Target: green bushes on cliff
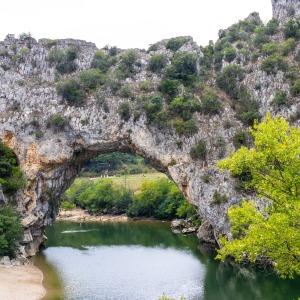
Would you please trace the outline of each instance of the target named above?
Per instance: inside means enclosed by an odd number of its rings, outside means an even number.
[[[148,65],[149,70],[156,73],[160,73],[165,66],[167,65],[168,61],[168,59],[166,55],[162,54],[155,54],[151,56],[149,60]]]
[[[97,88],[99,86],[104,84],[106,80],[106,76],[103,74],[101,70],[97,69],[88,69],[90,70],[81,71],[79,74],[80,81],[83,87],[87,90],[93,90]],[[81,86],[80,85],[76,86],[74,83],[74,89],[75,91],[77,87],[80,91],[81,90]]]
[[[175,38],[171,38],[166,44],[166,49],[168,49],[175,52],[181,48],[188,40],[187,38],[181,37],[177,37]]]
[[[207,154],[206,141],[204,139],[200,139],[196,145],[192,147],[190,151],[190,155],[193,160],[200,160],[205,161],[206,159]]]
[[[20,216],[16,209],[10,206],[5,206],[0,208],[0,258],[4,256],[9,256],[10,258],[14,258],[19,248],[19,243],[23,237],[23,229]]]
[[[59,114],[54,114],[47,119],[46,123],[46,127],[52,129],[54,133],[57,133],[61,131],[64,131],[66,126],[69,124],[69,120],[68,119],[64,117]]]
[[[57,83],[56,88],[57,92],[62,96],[64,100],[66,100],[69,105],[79,106],[83,104],[85,99],[85,94],[83,90],[82,85],[76,79],[72,78]],[[92,82],[91,77],[93,76],[86,76],[88,75],[92,75],[94,74],[90,74],[89,71],[85,71],[89,73],[85,73],[84,74],[85,79],[84,80],[88,86],[92,86],[94,83],[94,79]]]
[[[16,191],[20,188],[25,184],[25,180],[21,169],[18,165],[17,158],[13,151],[3,144],[2,140],[0,138],[0,183],[2,186],[4,193],[10,196],[16,193]]]
[[[120,79],[125,79],[131,77],[136,74],[136,69],[138,61],[139,56],[137,52],[134,50],[128,50],[122,54],[120,62],[118,67],[116,71],[117,77]]]

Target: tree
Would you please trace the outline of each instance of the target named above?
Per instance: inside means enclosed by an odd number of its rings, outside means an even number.
[[[244,200],[241,206],[230,208],[228,212],[229,218],[232,225],[233,241],[228,241],[224,236],[220,240],[222,247],[218,252],[217,258],[223,261],[229,256],[233,256],[237,262],[247,261],[254,263],[262,262],[263,263],[272,264],[280,276],[292,278],[296,275],[300,275],[300,165],[300,129],[289,125],[287,121],[280,117],[272,118],[269,113],[260,124],[255,123],[254,128],[250,130],[254,140],[253,148],[242,147],[230,156],[219,163],[220,170],[229,169],[232,176],[239,176],[246,172],[250,173],[251,177],[246,186],[255,188],[260,198],[260,205],[253,201]]]
[[[11,258],[15,257],[15,253],[19,248],[19,241],[21,241],[23,237],[23,229],[20,217],[18,212],[13,208],[9,206],[6,206],[0,209],[0,257],[4,256],[8,256]]]

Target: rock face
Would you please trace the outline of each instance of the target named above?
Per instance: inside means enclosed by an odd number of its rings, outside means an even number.
[[[128,96],[113,93],[111,88],[105,91],[87,92],[84,105],[70,106],[56,91],[56,81],[60,79],[55,66],[48,59],[50,49],[66,50],[71,47],[79,49],[76,61],[77,71],[62,75],[63,79],[78,76],[79,71],[89,69],[96,49],[94,44],[76,40],[62,40],[54,41],[45,39],[37,41],[27,36],[16,39],[10,35],[0,45],[0,137],[16,154],[27,179],[27,186],[15,196],[19,209],[23,215],[23,225],[25,229],[23,244],[25,253],[33,256],[44,239],[44,229],[54,221],[58,211],[60,195],[71,185],[84,162],[100,154],[115,151],[124,151],[140,155],[148,159],[157,170],[164,172],[174,181],[206,222],[205,229],[211,233],[206,238],[217,237],[221,234],[225,234],[230,238],[227,210],[230,205],[237,204],[245,196],[234,188],[235,180],[226,173],[220,173],[216,167],[216,160],[234,150],[232,140],[236,130],[245,128],[238,119],[227,95],[219,89],[219,96],[223,101],[223,114],[211,116],[198,113],[193,113],[199,130],[193,135],[179,135],[174,128],[163,129],[149,122],[143,110],[138,117],[134,114],[135,104],[142,95],[142,83],[149,82],[156,88],[162,76],[148,70],[149,59],[153,54],[164,53],[169,59],[174,53],[166,48],[167,41],[158,42],[154,51],[135,50],[139,56],[138,62],[135,67],[135,75],[124,79],[122,84],[131,84],[135,100],[128,102]],[[277,91],[286,91],[289,95],[289,86],[286,82],[282,72],[269,75],[260,68],[262,60],[260,57],[255,63],[250,63],[246,60],[234,61],[245,68],[246,74],[243,80],[253,98],[259,102],[262,116],[268,111],[288,117],[298,111],[299,104],[296,100],[289,108],[279,109],[269,106]],[[206,140],[207,155],[205,161],[193,160],[190,154],[191,149],[200,140]],[[190,37],[185,37],[186,43],[177,51],[193,53],[200,59],[204,55]],[[49,121],[55,114],[68,121],[58,130],[48,125]],[[129,103],[130,117],[123,119],[118,108],[125,101]],[[281,17],[281,5],[284,1],[273,1],[275,16]],[[216,192],[227,197],[228,201],[224,203],[216,203],[213,196]],[[217,141],[220,135],[225,141],[221,152]],[[297,1],[288,1],[297,8]],[[223,60],[223,67],[229,64]],[[295,53],[300,49],[297,44]],[[283,39],[279,34],[277,40]]]
[[[300,14],[300,2],[297,0],[272,0],[273,16],[274,18],[279,19],[284,23],[285,22],[290,18],[293,17],[298,17]]]

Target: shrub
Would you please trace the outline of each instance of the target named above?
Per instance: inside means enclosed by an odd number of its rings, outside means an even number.
[[[278,19],[272,18],[274,19],[272,19],[267,23],[266,28],[266,33],[269,35],[273,35],[277,33],[280,22]]]
[[[66,202],[68,201],[63,201],[60,206],[63,210],[73,210],[77,207],[76,206],[74,203]]]
[[[263,26],[264,27],[257,27],[255,30],[256,35],[255,36],[253,40],[254,45],[258,47],[259,48],[261,48],[263,44],[268,43],[270,39],[269,35],[268,34],[268,28]]]
[[[296,19],[290,19],[289,21],[285,23],[284,34],[286,39],[291,38],[293,38],[297,40],[300,39],[300,18]]]
[[[280,92],[276,92],[275,96],[272,102],[271,101],[271,105],[279,107],[279,106],[286,105],[287,103],[287,93],[284,91],[278,91]]]
[[[201,112],[204,114],[210,115],[210,116],[214,115],[219,114],[222,109],[222,105],[220,101],[218,100],[218,96],[215,91],[211,90],[206,91],[204,94],[201,98]]]
[[[185,96],[179,96],[174,99],[173,99],[168,108],[168,109],[171,113],[174,116],[178,116],[184,120],[188,120],[192,118],[192,114],[197,111],[199,111],[201,106],[200,105],[199,101],[198,101],[194,99],[190,99]]]
[[[50,63],[60,63],[64,61],[65,59],[65,52],[63,50],[56,48],[54,48],[49,51],[47,59]]]
[[[166,44],[166,49],[170,49],[170,50],[175,52],[181,48],[188,40],[187,38],[181,37],[176,37],[178,38],[173,38],[169,40],[168,41]]]
[[[238,83],[244,79],[244,69],[243,69],[237,65],[233,64],[225,67],[222,72],[217,75],[216,82],[218,86],[222,89],[234,99],[238,99],[239,95],[239,88]]]
[[[225,195],[220,193],[219,191],[215,190],[213,196],[213,202],[212,200],[211,204],[217,204],[217,205],[228,202],[228,197]]]
[[[120,91],[120,96],[128,98],[132,98],[133,96],[132,85],[128,84],[124,85],[123,85],[120,90],[119,93]]]
[[[110,57],[107,54],[100,50],[99,50],[94,53],[93,61],[92,59],[91,66],[92,68],[96,68],[100,70],[104,73],[108,71],[108,70],[111,65]]]
[[[75,61],[77,57],[78,49],[77,47],[69,47],[64,53],[64,51],[57,48],[51,49],[48,54],[48,60],[52,63],[56,64],[56,70],[61,74],[71,73],[77,69],[77,65]]]
[[[134,50],[127,50],[126,52],[122,54],[120,63],[117,70],[118,71],[117,74],[120,79],[125,79],[131,77],[136,74],[136,70],[135,68],[137,61],[139,57],[138,53]]]
[[[119,113],[121,117],[124,121],[128,121],[130,118],[130,105],[128,101],[125,101],[120,104],[117,112]]]
[[[243,146],[247,146],[247,147],[251,145],[252,141],[251,134],[247,131],[239,130],[235,132],[233,139],[233,144],[236,149],[238,149]]]
[[[168,61],[168,59],[166,55],[160,54],[153,54],[149,60],[148,66],[149,70],[156,73],[160,73],[165,66],[167,65]]]
[[[199,159],[204,161],[206,159],[207,151],[206,144],[205,140],[201,139],[196,145],[197,146],[192,147],[190,151],[190,155],[193,160],[199,160]]]
[[[232,47],[227,47],[229,48],[225,48],[224,51],[224,59],[228,62],[230,62],[234,60],[236,56],[236,50]]]
[[[204,181],[202,182],[209,183],[210,182],[210,178],[209,174],[205,174],[200,178]]]
[[[224,157],[226,153],[226,145],[225,138],[223,136],[219,135],[216,138],[216,145],[218,149],[217,150],[217,157],[220,159]]]
[[[151,99],[150,101],[145,102],[143,106],[146,112],[147,119],[151,122],[158,121],[157,114],[161,111],[163,107],[163,103],[160,96],[158,94],[154,94]]]
[[[90,69],[88,70],[82,71],[79,73],[80,81],[85,89],[90,90],[96,89],[98,87],[96,86],[103,85],[105,82],[106,76],[98,69]]]
[[[18,164],[16,156],[11,149],[4,145],[0,138],[0,183],[2,186],[4,193],[10,196],[16,193],[16,191],[20,188],[25,184],[25,180],[22,172]]]
[[[19,243],[23,237],[23,229],[21,221],[20,215],[16,209],[10,206],[7,206],[0,208],[0,257],[4,256],[8,256],[13,259],[16,255],[16,253],[19,249]]]
[[[169,66],[165,68],[165,70],[164,74],[166,78],[172,79],[176,79],[180,80],[185,84],[190,84],[195,81],[195,80],[197,76],[197,59],[196,54],[187,52],[182,52],[180,53],[176,53],[173,58],[172,60],[172,64]]]
[[[293,84],[291,88],[290,89],[292,95],[295,96],[296,96],[300,95],[300,79],[297,79]]]
[[[156,51],[160,48],[159,47],[157,43],[150,45],[147,51],[147,53],[150,53],[152,51]]]
[[[191,218],[191,217],[196,215],[197,213],[194,207],[186,200],[184,200],[182,204],[177,208],[176,215],[178,218],[182,218],[186,219],[187,218]]]
[[[176,131],[176,133],[180,135],[191,136],[197,132],[198,130],[198,128],[195,120],[193,119],[188,120],[184,121],[183,119],[177,117],[172,120],[172,124],[174,127]]]
[[[47,119],[46,123],[46,127],[48,128],[52,128],[52,130],[56,133],[60,131],[63,131],[68,124],[69,124],[69,120],[67,118],[63,117],[59,114],[55,114],[53,115]]]
[[[286,40],[286,41],[281,44],[281,50],[283,54],[284,55],[286,56],[287,55],[296,48],[297,43],[296,42],[294,38],[290,38]]]
[[[180,86],[180,82],[178,80],[166,79],[162,81],[158,87],[158,90],[164,94],[167,98],[168,103],[169,102],[171,98],[172,99],[178,94]]]
[[[267,43],[262,46],[262,53],[265,55],[270,55],[276,53],[278,50],[278,43],[274,42],[269,42],[271,43]]]
[[[277,71],[287,71],[288,67],[288,65],[286,61],[281,54],[275,54],[270,56],[263,61],[261,65],[261,70],[265,71],[268,75],[271,74],[277,74]]]
[[[65,81],[61,82],[60,82],[56,85],[56,89],[58,93],[58,94],[62,95],[63,99],[66,100],[69,105],[73,105],[77,106],[83,104],[84,102],[85,96],[84,91],[83,91],[81,86],[78,81],[72,78]]]

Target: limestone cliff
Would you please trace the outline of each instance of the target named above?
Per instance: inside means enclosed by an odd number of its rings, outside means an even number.
[[[76,40],[37,40],[25,35],[17,39],[10,35],[0,45],[0,137],[16,154],[27,179],[27,186],[16,194],[18,207],[22,213],[25,232],[23,244],[27,255],[34,255],[43,239],[43,231],[55,218],[59,204],[60,195],[69,187],[80,170],[82,163],[102,153],[114,151],[126,151],[141,155],[150,160],[153,166],[169,175],[196,208],[200,215],[212,225],[216,238],[222,233],[230,236],[227,215],[228,207],[239,202],[246,195],[235,188],[235,180],[225,173],[220,173],[216,168],[216,161],[234,150],[233,139],[237,131],[246,128],[236,110],[240,103],[236,104],[215,82],[228,65],[236,65],[243,69],[243,77],[239,78],[238,88],[247,87],[247,95],[259,105],[259,114],[264,115],[269,109],[274,114],[279,114],[287,118],[293,116],[297,125],[299,107],[298,94],[291,94],[287,73],[277,66],[275,72],[268,72],[261,69],[266,54],[257,55],[253,46],[247,44],[248,39],[254,40],[258,35],[251,26],[263,27],[257,15],[252,14],[246,23],[242,24],[240,36],[236,39],[232,39],[233,30],[225,31],[222,38],[211,49],[199,47],[189,36],[178,39],[183,42],[174,51],[167,40],[156,43],[147,51],[135,49],[137,56],[128,76],[117,77],[125,51],[106,47],[99,55],[108,55],[113,49],[112,62],[107,68],[105,78],[100,88],[86,87],[80,91],[84,100],[76,104],[68,102],[64,93],[58,93],[57,84],[70,79],[79,80],[83,70],[89,70],[97,49],[94,44]],[[172,66],[177,53],[191,53],[195,59],[195,76],[202,79],[189,86],[184,81],[177,92],[179,96],[189,94],[201,108],[191,112],[195,125],[190,133],[183,134],[178,123],[180,112],[164,127],[160,121],[170,118],[170,103],[165,98],[158,118],[155,122],[149,118],[150,108],[145,109],[145,103],[155,95],[166,72],[153,72],[148,63],[154,55],[163,54],[166,59],[164,67]],[[203,85],[208,89],[214,89],[223,107],[217,112],[208,112],[203,109]],[[205,158],[192,159],[190,151],[200,141],[205,141],[207,152]],[[291,67],[299,66],[295,59],[300,47],[298,42],[285,58]],[[279,91],[284,91],[290,100],[289,105],[271,105]],[[281,31],[274,31],[265,43],[272,41],[285,42]],[[216,203],[213,195],[217,192],[228,197],[227,203]],[[282,17],[280,2],[274,0],[275,16]],[[228,55],[229,46],[233,48],[236,55]],[[245,30],[250,23],[252,32]],[[184,80],[181,74],[175,81]],[[222,60],[216,55],[222,51]],[[225,37],[227,44],[223,47]],[[76,56],[72,51],[76,48]]]

